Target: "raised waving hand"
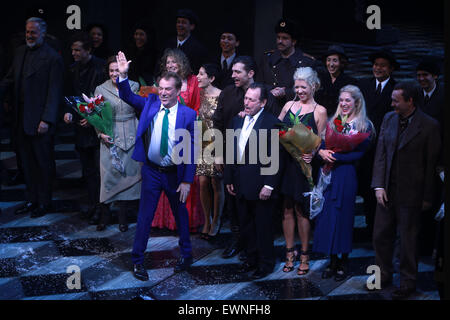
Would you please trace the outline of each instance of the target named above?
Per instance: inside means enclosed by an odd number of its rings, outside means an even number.
[[[129,64],[131,63],[131,59],[130,61],[127,61],[127,60],[124,53],[121,51],[119,51],[116,57],[118,63],[118,67],[120,75],[122,78],[126,78],[129,68]]]

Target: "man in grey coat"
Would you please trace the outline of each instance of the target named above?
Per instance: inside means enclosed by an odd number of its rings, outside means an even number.
[[[392,299],[403,299],[415,292],[418,268],[418,259],[417,244],[420,222],[420,212],[430,208],[434,194],[434,178],[441,142],[438,123],[419,109],[417,104],[419,91],[417,85],[413,82],[404,82],[396,85],[392,93],[392,105],[395,111],[387,113],[383,120],[377,146],[371,187],[375,189],[377,204],[373,234],[373,244],[375,249],[376,263],[381,268],[381,288],[391,285],[393,272],[393,265],[392,261],[397,228],[399,233],[400,243],[400,287],[392,293]]]

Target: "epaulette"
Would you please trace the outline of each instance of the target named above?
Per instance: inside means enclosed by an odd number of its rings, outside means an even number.
[[[313,56],[309,54],[303,52],[303,55],[310,58],[314,60],[315,60],[317,59]]]

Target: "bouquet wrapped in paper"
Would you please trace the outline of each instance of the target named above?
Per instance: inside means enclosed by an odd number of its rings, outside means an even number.
[[[105,101],[102,95],[96,97],[90,98],[83,94],[83,101],[78,97],[74,96],[64,97],[66,104],[70,106],[73,110],[83,118],[98,131],[107,135],[110,137],[110,143],[113,145],[109,148],[112,157],[113,165],[119,172],[124,173],[124,167],[122,159],[119,157],[117,147],[114,143],[113,139],[114,137],[114,130],[113,111],[109,102]]]
[[[327,124],[325,136],[325,149],[340,153],[343,152],[350,152],[356,148],[370,136],[371,132],[359,132],[351,128],[349,124],[346,121],[346,117],[342,119],[339,115],[334,121],[333,125]],[[331,182],[331,174],[330,172],[333,166],[333,163],[326,163],[320,171],[320,176],[317,184],[311,192],[305,193],[305,196],[310,194],[310,219],[314,219],[323,209],[324,199],[323,193],[327,187]]]
[[[280,142],[286,150],[300,165],[303,173],[307,179],[311,189],[315,186],[312,177],[312,169],[311,164],[306,163],[302,158],[302,154],[310,154],[320,145],[321,141],[320,137],[315,134],[311,129],[311,128],[305,125],[296,118],[293,122],[295,123],[291,128],[287,128],[285,124],[283,124],[283,129],[279,133]]]

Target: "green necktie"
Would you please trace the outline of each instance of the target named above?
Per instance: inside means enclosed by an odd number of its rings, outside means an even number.
[[[164,109],[165,112],[162,124],[161,140],[160,147],[160,154],[163,159],[168,153],[168,136],[169,124],[168,113],[171,111],[168,109]]]

